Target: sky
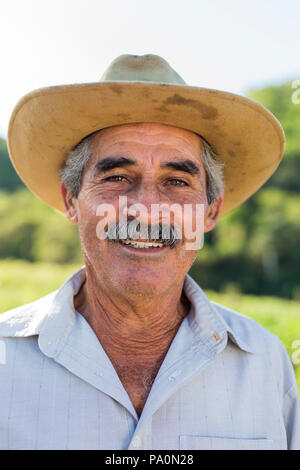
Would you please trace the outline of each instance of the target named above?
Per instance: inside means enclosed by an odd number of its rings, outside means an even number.
[[[250,89],[300,79],[300,43],[299,38],[300,0],[108,0],[1,0],[0,21],[1,68],[0,73],[0,135],[6,138],[9,119],[15,105],[22,96],[35,89],[52,85],[93,82],[98,81],[112,60],[122,54],[140,54],[153,53],[164,57],[188,84],[244,94]]]

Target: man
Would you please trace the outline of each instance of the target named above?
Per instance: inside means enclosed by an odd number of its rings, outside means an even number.
[[[57,292],[0,316],[0,334],[4,353],[0,367],[0,448],[8,449],[300,449],[300,418],[297,387],[291,363],[286,351],[278,339],[250,319],[210,301],[201,289],[187,274],[200,246],[192,244],[190,235],[212,230],[218,218],[236,207],[257,190],[276,168],[283,154],[284,138],[280,125],[268,111],[252,101],[227,93],[187,86],[176,72],[160,56],[121,56],[113,62],[99,83],[56,87],[36,91],[22,99],[15,109],[10,122],[8,143],[11,157],[16,169],[29,188],[51,206],[63,212],[78,228],[85,266],[69,278]],[[162,210],[154,220],[152,209],[158,205]]]

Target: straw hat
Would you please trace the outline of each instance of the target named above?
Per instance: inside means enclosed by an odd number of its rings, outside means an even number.
[[[11,116],[8,133],[8,146],[11,159],[18,174],[31,191],[48,204],[59,211],[64,212],[60,191],[59,171],[70,149],[86,136],[98,130],[112,126],[130,123],[147,122],[160,123],[183,128],[201,135],[208,141],[225,164],[225,197],[221,215],[225,214],[241,204],[259,188],[272,174],[280,163],[284,149],[284,133],[279,123],[273,115],[261,105],[249,99],[231,93],[204,88],[188,86],[163,58],[155,55],[122,55],[113,61],[99,82],[93,83],[56,86],[39,89],[24,96],[17,104]]]

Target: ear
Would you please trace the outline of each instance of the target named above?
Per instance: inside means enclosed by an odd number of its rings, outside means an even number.
[[[205,233],[211,231],[215,226],[221,209],[223,205],[224,197],[224,193],[222,193],[219,197],[217,201],[213,201],[208,207],[207,212],[205,216],[204,223],[204,231]]]
[[[77,208],[77,203],[76,205],[77,200],[72,194],[70,190],[63,184],[65,183],[61,183],[60,187],[61,193],[63,199],[65,211],[67,218],[73,223],[77,223],[78,221]]]

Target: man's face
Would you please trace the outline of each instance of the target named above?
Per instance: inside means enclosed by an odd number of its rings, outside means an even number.
[[[220,204],[208,206],[206,194],[206,178],[202,160],[202,145],[200,139],[193,133],[182,129],[159,124],[142,123],[111,127],[98,132],[93,139],[92,145],[93,153],[83,176],[82,186],[77,199],[72,199],[71,212],[78,222],[80,238],[86,266],[93,270],[99,280],[123,291],[141,295],[161,293],[182,280],[193,262],[197,253],[198,249],[187,249],[185,234],[174,247],[167,246],[147,248],[136,247],[122,242],[99,238],[97,234],[97,225],[101,219],[99,208],[105,204],[114,209],[106,218],[117,216],[123,214],[132,215],[128,209],[134,204],[142,204],[145,210],[136,214],[141,222],[151,225],[151,210],[153,204],[164,204],[166,208],[174,204],[184,212],[185,205],[189,205],[191,211],[189,216],[195,226],[197,204],[202,204],[204,209],[204,231],[210,231],[214,226]],[[120,196],[127,197],[127,207],[120,206]],[[171,223],[175,221],[174,213],[170,218]]]

